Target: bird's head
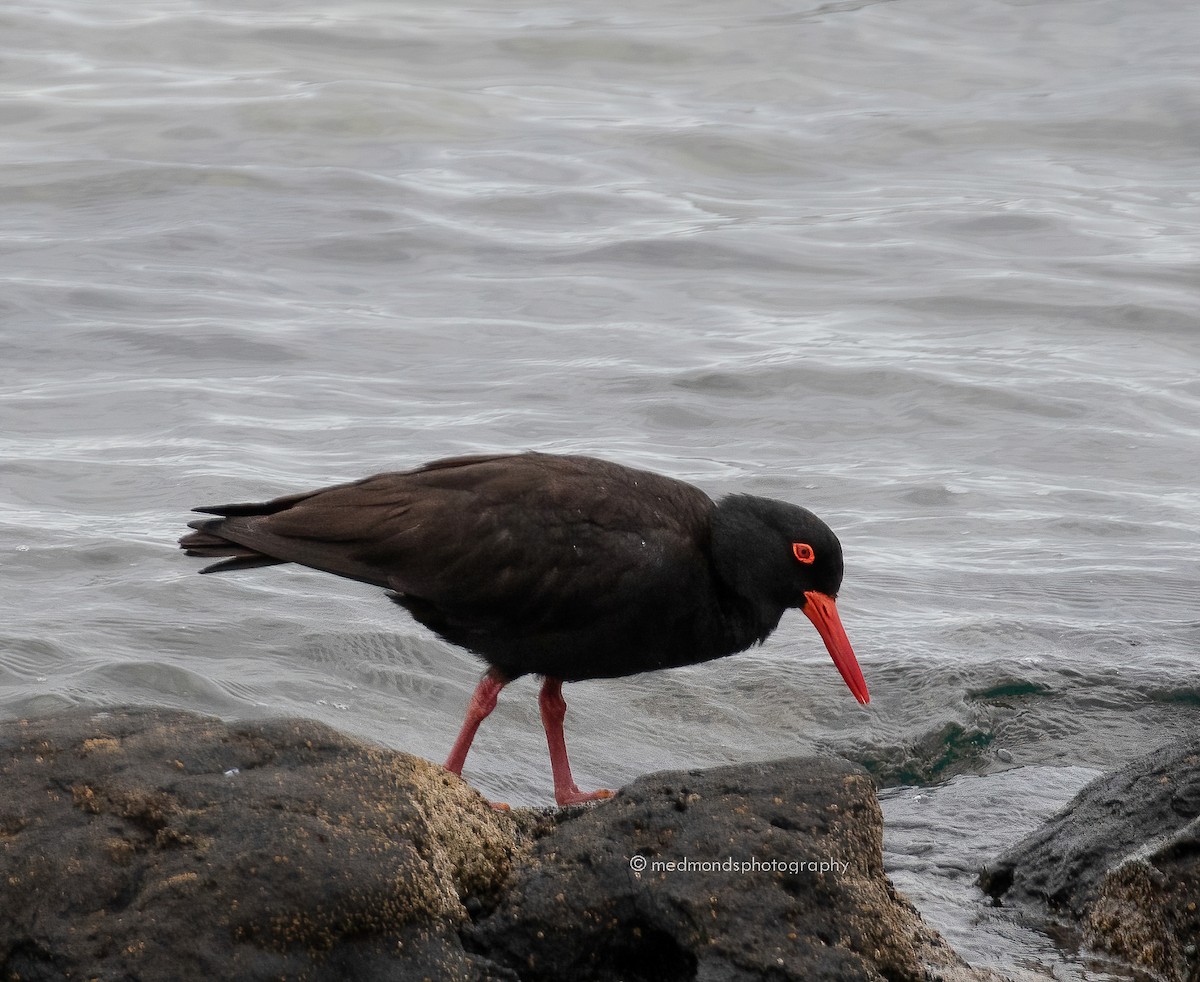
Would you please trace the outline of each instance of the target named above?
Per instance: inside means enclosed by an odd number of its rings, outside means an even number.
[[[747,595],[767,596],[781,608],[799,608],[818,630],[839,672],[857,700],[864,705],[870,701],[867,686],[840,619],[835,601],[843,576],[842,546],[833,531],[811,511],[789,503],[747,495],[732,495],[721,500],[714,528],[714,554],[720,566],[735,571],[734,582],[741,580]]]

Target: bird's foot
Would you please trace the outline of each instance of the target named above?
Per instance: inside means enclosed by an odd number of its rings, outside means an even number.
[[[555,793],[556,802],[560,806],[565,806],[612,798],[616,792],[608,789],[600,789],[590,792],[582,792],[576,787],[572,786],[567,788],[556,788]]]

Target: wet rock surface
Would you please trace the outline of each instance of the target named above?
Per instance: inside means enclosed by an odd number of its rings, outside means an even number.
[[[1200,982],[1200,766],[1200,740],[1164,746],[1089,784],[1063,811],[995,862],[980,878],[980,886],[1002,904],[1024,907],[1035,924],[1047,927],[1065,924],[1075,930],[1084,942],[1175,982]]]
[[[467,932],[468,944],[511,967],[523,980],[580,979],[616,980],[913,980],[991,977],[968,969],[894,891],[882,867],[882,819],[871,780],[859,767],[837,759],[791,759],[771,763],[649,775],[630,784],[613,800],[569,820],[535,842],[528,859],[515,869],[502,905]]]
[[[424,760],[363,745],[312,721],[287,721],[231,725],[191,714],[161,710],[115,710],[106,714],[86,711],[0,725],[0,979],[390,978],[400,953],[418,978],[485,977],[454,931],[468,916],[459,896],[495,897],[509,870],[513,850],[512,821],[489,808],[471,788]]]
[[[969,969],[894,891],[882,871],[881,818],[870,778],[849,763],[814,758],[644,777],[597,806],[497,813],[468,785],[425,760],[367,745],[314,722],[294,720],[233,724],[174,710],[79,711],[0,724],[0,979],[164,979],[195,978],[331,980],[758,979],[983,980],[995,976]]]

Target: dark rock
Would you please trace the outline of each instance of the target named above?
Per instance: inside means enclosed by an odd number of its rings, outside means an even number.
[[[992,977],[969,970],[895,893],[882,868],[882,819],[870,778],[859,767],[837,760],[809,759],[645,776],[624,789],[613,800],[559,824],[535,842],[530,859],[514,870],[505,900],[468,932],[468,946],[510,967],[523,980],[721,980],[914,980]]]
[[[419,758],[370,747],[313,722],[293,721],[231,725],[186,713],[161,710],[124,710],[105,713],[85,711],[0,726],[0,979],[369,978],[493,978],[487,961],[464,951],[455,928],[467,918],[461,896],[494,899],[511,863],[514,825],[462,782]]]
[[[148,710],[76,711],[51,718],[0,723],[0,980],[90,979],[152,982],[190,978],[341,980],[631,980],[982,980],[996,977],[968,969],[894,892],[882,869],[882,821],[870,778],[853,765],[827,760],[795,760],[710,771],[651,775],[595,807],[498,813],[460,779],[421,759],[363,744],[310,721],[281,721],[233,725],[183,712]],[[654,862],[714,863],[699,870],[656,868]]]
[[[1064,923],[1077,929],[1085,942],[1171,980],[1200,982],[1200,798],[1200,738],[1186,743],[1165,746],[1088,785],[1064,810],[981,873],[980,887],[1003,904],[1023,905],[1037,921],[1053,925]]]

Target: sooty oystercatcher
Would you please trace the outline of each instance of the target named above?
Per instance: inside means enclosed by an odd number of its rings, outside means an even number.
[[[834,604],[843,575],[842,546],[826,524],[806,509],[780,501],[736,493],[715,502],[691,484],[595,458],[532,453],[458,457],[262,502],[196,508],[219,518],[194,521],[179,544],[191,555],[226,559],[202,569],[204,573],[295,563],[388,589],[390,598],[441,637],[482,657],[490,665],[469,702],[465,722],[444,766],[460,774],[475,733],[507,683],[527,673],[544,677],[538,701],[550,751],[556,801],[565,804],[611,796],[612,791],[581,792],[572,778],[564,741],[562,681],[620,676],[707,661],[739,652],[767,638],[788,608],[799,608],[815,625],[844,680],[860,704],[870,701],[867,688]]]

